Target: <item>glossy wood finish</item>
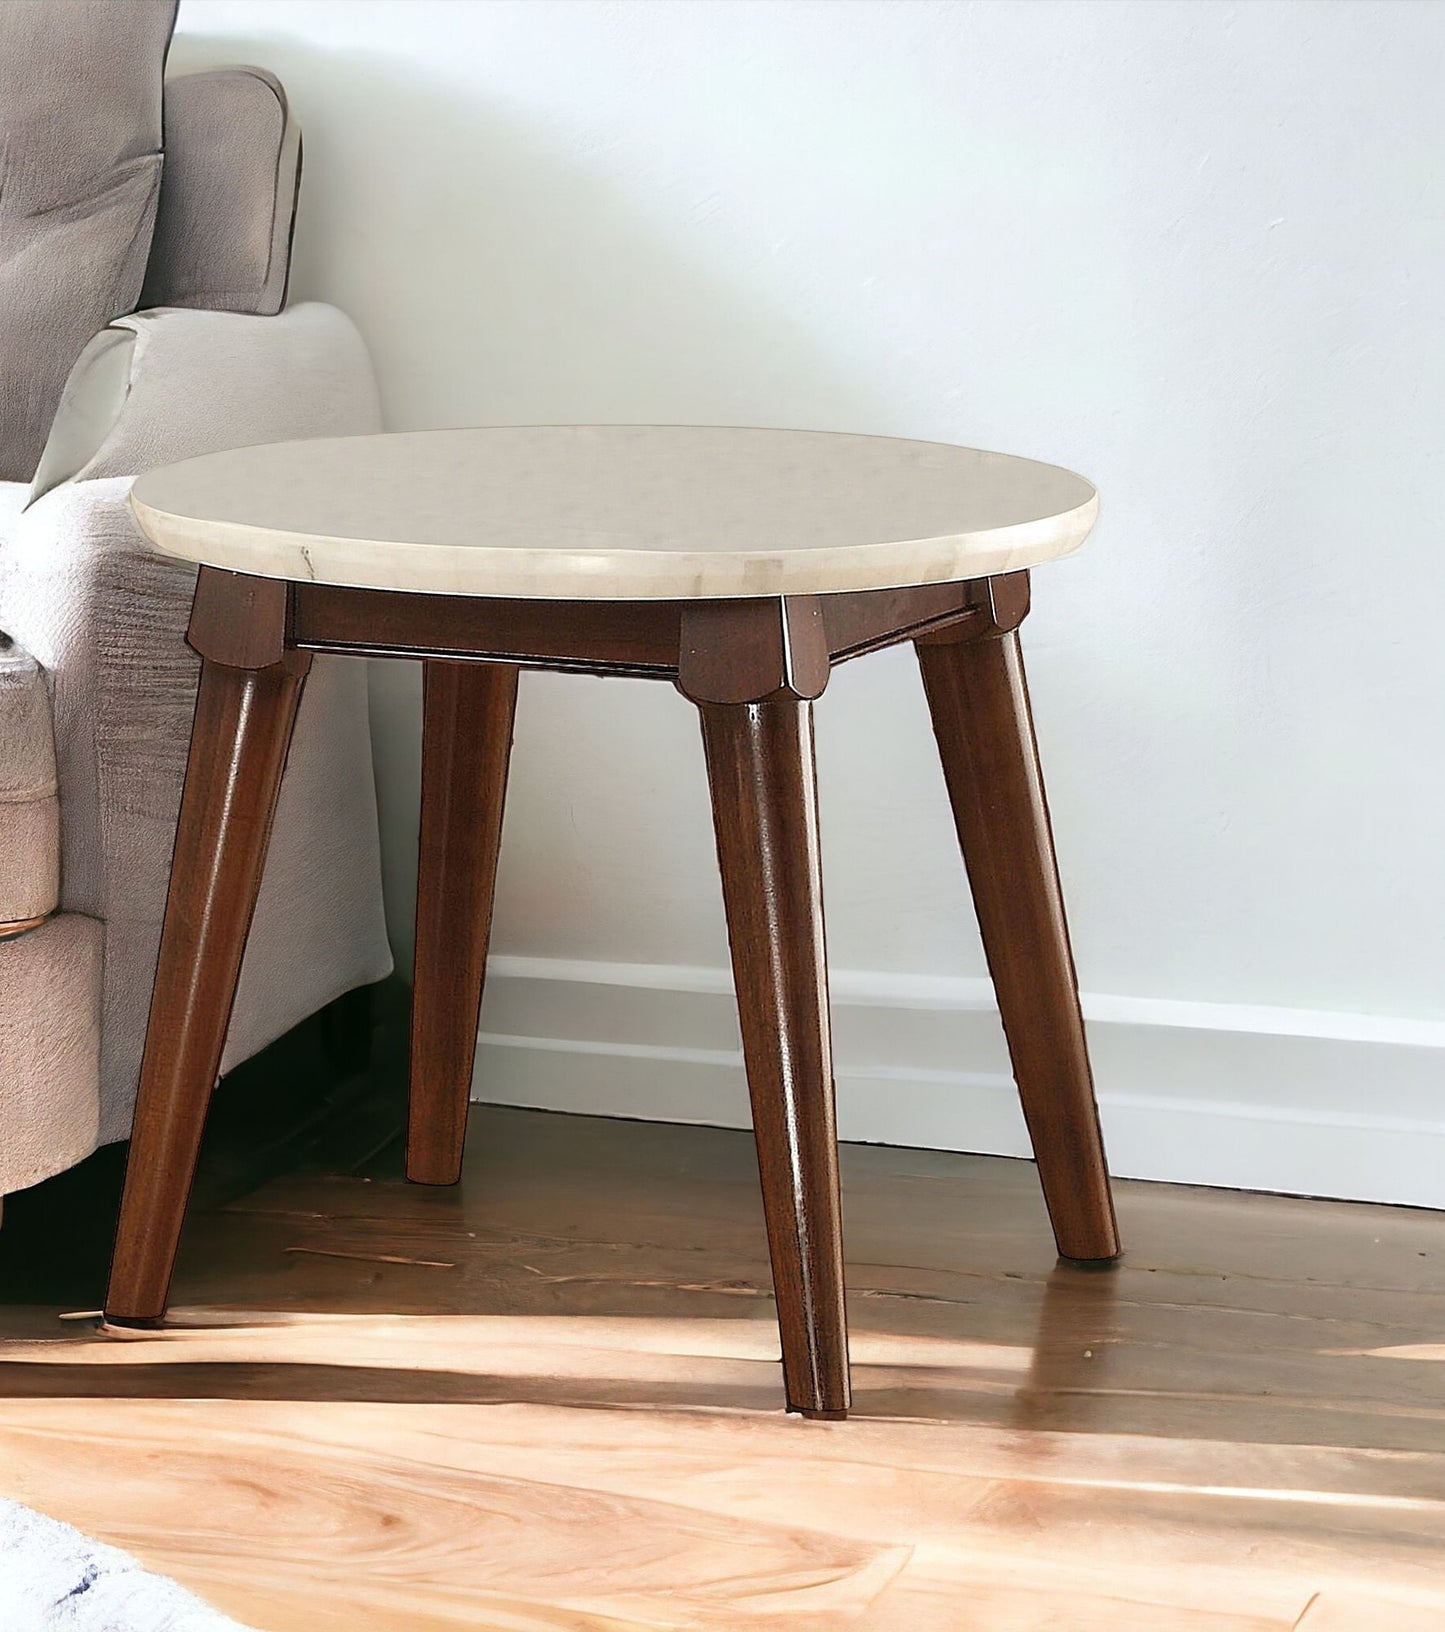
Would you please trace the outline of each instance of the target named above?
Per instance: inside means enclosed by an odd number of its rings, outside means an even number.
[[[808,1417],[838,1419],[847,1414],[849,1385],[842,1239],[811,701],[826,687],[830,669],[826,618],[818,597],[697,603],[683,609],[677,685],[699,708],[773,1273],[788,1407]]]
[[[424,666],[423,750],[406,1168],[408,1179],[427,1184],[453,1184],[459,1179],[491,921],[518,684],[516,667],[430,660]]]
[[[279,580],[261,578],[205,566],[198,573],[186,641],[199,654],[216,663],[243,669],[258,669],[281,663],[291,642],[288,638],[290,586]]]
[[[300,583],[291,586],[290,639],[294,645],[312,651],[377,657],[482,656],[531,668],[676,679],[681,647],[696,646],[696,629],[711,625],[730,639],[759,640],[759,610],[792,608],[792,617],[822,618],[829,660],[836,663],[978,616],[976,599],[969,584],[926,585],[834,595],[707,602],[687,601],[604,602],[403,594],[322,584]]]
[[[693,701],[726,704],[760,701],[776,697],[813,699],[821,695],[828,682],[830,663],[822,598],[795,597],[786,599],[762,598],[729,602],[700,602],[683,608],[677,664],[679,689]]]
[[[819,597],[823,610],[831,661],[836,664],[936,629],[956,625],[976,617],[975,597],[968,582]]]
[[[919,659],[957,829],[1016,1078],[1059,1251],[1066,1257],[1088,1261],[1114,1258],[1120,1248],[1068,933],[1017,628],[1028,610],[1027,577],[981,587],[975,623],[916,642]]]
[[[782,1343],[785,1390],[788,1407],[810,1417],[843,1417],[850,1401],[842,1239],[811,707],[808,701],[789,697],[765,702],[699,705]]]
[[[1445,1622],[1445,1420],[1438,1403],[1445,1334],[1445,1214],[1125,1182],[1117,1188],[1131,1254],[1103,1275],[1056,1263],[1036,1180],[1028,1162],[844,1144],[840,1153],[848,1202],[855,1401],[848,1424],[806,1423],[779,1410],[776,1335],[752,1141],[743,1133],[476,1107],[462,1186],[437,1190],[403,1184],[398,1157],[339,1172],[350,1116],[318,1154],[319,1171],[281,1178],[217,1210],[200,1206],[186,1234],[168,1329],[114,1342],[49,1307],[0,1308],[0,1491],[125,1547],[263,1632],[1158,1632],[1433,1632]]]
[[[369,656],[484,656],[528,667],[666,678],[676,676],[682,602],[551,601],[440,595],[408,595],[303,582],[292,586],[292,642],[305,649]]]
[[[310,655],[291,651],[266,667],[238,668],[214,661],[203,653],[201,676],[106,1308],[114,1322],[151,1322],[162,1317],[209,1101],[219,1068],[241,965],[262,874],[276,800]],[[251,650],[266,656],[263,630]]]
[[[823,693],[833,664],[904,639],[917,640],[966,858],[1060,1248],[1069,1257],[1110,1258],[1118,1249],[1021,666],[1012,632],[1027,609],[1028,574],[850,593],[644,601],[494,599],[263,580],[204,567],[198,587],[191,639],[215,663],[230,664],[258,703],[198,717],[197,789],[209,788],[236,737],[230,804],[218,793],[187,794],[175,889],[177,929],[162,954],[168,984],[153,1026],[153,1052],[109,1309],[118,1319],[156,1319],[225,1025],[281,760],[255,750],[261,778],[253,792],[245,733],[290,730],[258,675],[301,674],[311,651],[426,658],[428,689],[409,1173],[425,1183],[450,1184],[458,1172],[496,866],[517,668],[532,667],[669,679],[700,709],[778,1297],[789,1407],[824,1418],[846,1413],[849,1386],[810,702]],[[225,933],[189,940],[185,927],[207,887],[203,858],[233,849],[247,856],[216,913]],[[223,822],[241,822],[236,840],[202,831]],[[195,966],[188,989],[172,991],[180,966]],[[198,1040],[173,1047],[183,1024]]]

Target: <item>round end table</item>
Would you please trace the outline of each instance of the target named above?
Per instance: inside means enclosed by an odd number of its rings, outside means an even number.
[[[1079,1260],[1110,1260],[1119,1246],[1017,633],[1029,605],[1029,568],[1075,550],[1093,525],[1098,498],[1086,479],[1038,462],[946,445],[853,435],[740,428],[562,426],[422,432],[249,447],[156,470],[135,483],[131,506],[154,548],[201,564],[188,638],[203,663],[106,1313],[112,1324],[150,1325],[162,1319],[209,1097],[219,1065],[297,705],[314,653],[422,659],[425,671],[421,831],[406,1167],[411,1180],[446,1185],[460,1174],[519,671],[533,667],[670,681],[700,712],[791,1411],[837,1419],[850,1408],[843,1261],[811,713],[835,664],[907,639],[914,642],[1009,1048],[1060,1253]]]

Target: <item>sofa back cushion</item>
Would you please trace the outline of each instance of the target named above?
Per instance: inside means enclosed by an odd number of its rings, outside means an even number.
[[[284,305],[300,170],[300,133],[279,80],[259,68],[236,67],[173,77],[165,86],[164,132],[165,168],[153,243],[141,302],[144,307],[194,307],[259,315],[275,315]]]
[[[0,8],[0,480],[26,480],[34,470],[66,375],[87,341],[112,319],[133,310],[140,296],[154,223],[161,172],[162,76],[177,0],[7,0]]]

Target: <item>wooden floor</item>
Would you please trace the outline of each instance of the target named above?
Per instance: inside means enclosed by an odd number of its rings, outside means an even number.
[[[1124,1183],[1118,1191],[1129,1257],[1115,1273],[1056,1267],[1032,1168],[1018,1161],[851,1147],[845,1173],[857,1416],[843,1425],[785,1418],[751,1142],[739,1133],[477,1109],[463,1186],[446,1192],[402,1185],[387,1158],[346,1176],[284,1176],[192,1220],[168,1332],[119,1340],[34,1305],[0,1310],[0,1490],[127,1548],[265,1632],[621,1632],[625,1629],[854,1629],[865,1632],[1435,1632],[1445,1626],[1445,1215]]]

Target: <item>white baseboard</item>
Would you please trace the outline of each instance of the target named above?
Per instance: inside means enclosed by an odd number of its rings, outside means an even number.
[[[1111,1169],[1119,1176],[1445,1208],[1445,1023],[1268,1008],[1087,995],[1084,1001]],[[497,956],[490,962],[473,1097],[493,1103],[744,1128],[750,1120],[728,970]],[[839,1133],[847,1140],[1019,1156],[1029,1153],[990,985],[986,980],[835,971],[832,980]]]

